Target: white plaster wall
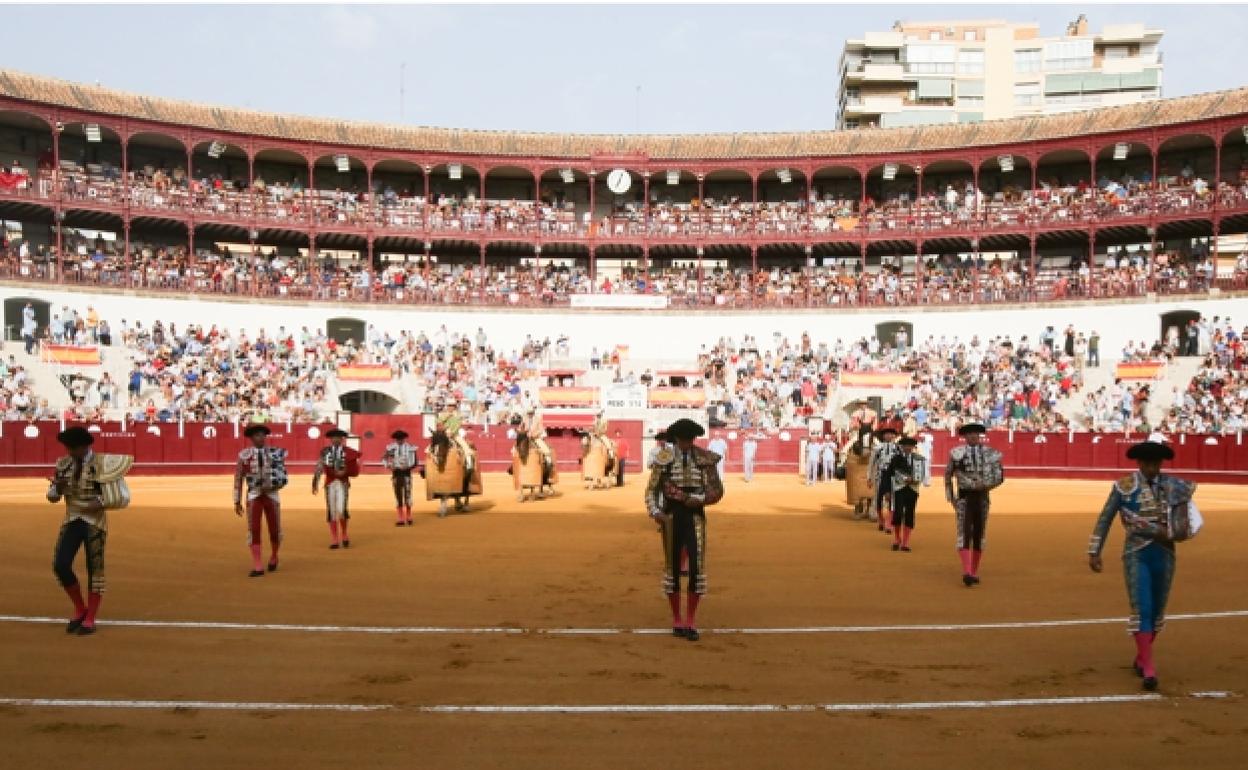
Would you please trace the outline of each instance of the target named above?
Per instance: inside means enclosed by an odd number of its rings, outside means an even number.
[[[1102,337],[1102,359],[1112,361],[1125,342],[1157,341],[1162,313],[1188,308],[1209,317],[1230,317],[1237,327],[1248,325],[1248,297],[1092,305],[1063,305],[1040,308],[969,310],[900,309],[893,312],[821,311],[759,313],[738,311],[684,313],[648,311],[542,311],[407,309],[380,305],[266,304],[46,289],[0,283],[0,298],[34,297],[50,301],[55,313],[63,304],[84,312],[89,303],[116,327],[121,319],[149,324],[156,320],[212,325],[254,333],[262,327],[272,334],[281,326],[296,334],[302,325],[322,329],[326,320],[337,315],[358,318],[383,330],[433,333],[444,323],[449,330],[473,333],[482,326],[496,347],[507,351],[519,347],[527,336],[556,338],[565,331],[570,337],[573,356],[586,357],[595,345],[600,351],[616,344],[629,344],[632,359],[679,361],[694,357],[701,346],[726,335],[737,339],[752,333],[762,346],[770,346],[772,335],[777,331],[795,341],[806,330],[817,341],[851,340],[874,334],[876,323],[904,320],[914,323],[916,342],[931,336],[959,337],[1008,335],[1015,340],[1026,334],[1033,340],[1050,324],[1060,333],[1069,322],[1082,332],[1099,331]]]

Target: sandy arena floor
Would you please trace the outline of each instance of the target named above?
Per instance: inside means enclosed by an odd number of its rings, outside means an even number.
[[[936,486],[923,493],[913,554],[894,553],[872,524],[851,521],[840,483],[807,488],[794,477],[730,478],[726,500],[709,512],[708,595],[699,614],[704,639],[696,645],[661,634],[670,621],[661,593],[659,537],[640,509],[641,479],[605,492],[582,492],[568,475],[557,499],[518,504],[506,476],[497,475],[469,513],[438,520],[433,505],[418,501],[416,526],[396,529],[386,479],[367,476],[353,490],[352,549],[330,552],[321,503],[298,477],[285,497],[285,543],[279,572],[251,580],[242,524],[231,512],[227,479],[133,479],[134,506],[111,517],[107,592],[99,634],[69,638],[60,627],[69,608],[50,571],[51,551],[63,509],[43,503],[39,480],[0,481],[6,519],[0,574],[0,729],[6,767],[227,768],[413,767],[606,768],[955,767],[989,759],[1006,768],[1134,767],[1242,768],[1248,743],[1248,572],[1242,550],[1248,534],[1244,488],[1205,486],[1198,494],[1208,531],[1182,547],[1170,611],[1175,617],[1157,648],[1163,693],[1146,696],[1128,667],[1133,650],[1121,619],[1127,613],[1115,530],[1102,576],[1090,573],[1082,553],[1108,483],[1011,481],[995,497],[981,587],[963,588],[953,547],[954,522]],[[520,706],[511,713],[437,708]]]

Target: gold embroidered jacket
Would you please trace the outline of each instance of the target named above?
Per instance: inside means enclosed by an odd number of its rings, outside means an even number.
[[[69,456],[62,457],[56,462],[55,477],[68,485],[63,494],[54,483],[50,485],[46,495],[47,500],[54,503],[64,499],[66,506],[66,513],[63,523],[68,523],[76,519],[82,519],[92,526],[107,530],[107,510],[124,508],[130,503],[130,494],[123,478],[133,465],[132,456],[89,452],[82,462],[82,470],[75,482],[74,475],[75,460]]]
[[[694,446],[686,453],[674,446],[665,446],[655,454],[645,494],[646,506],[650,516],[664,515],[674,502],[695,507],[715,504],[723,498],[723,486],[716,467],[721,457],[714,452]]]

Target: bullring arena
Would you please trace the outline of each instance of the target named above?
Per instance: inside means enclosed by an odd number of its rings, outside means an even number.
[[[995,757],[1010,767],[1067,767],[1090,756],[1100,766],[1240,767],[1248,736],[1248,579],[1241,552],[1248,453],[1243,444],[1248,207],[1248,89],[1051,117],[927,129],[691,137],[591,137],[404,129],[213,108],[0,71],[0,125],[25,153],[0,178],[0,220],[8,221],[0,289],[5,315],[0,497],[7,513],[0,576],[0,734],[13,767],[342,766],[510,766],[950,767],[949,756]],[[1160,689],[1145,691],[1132,671],[1115,524],[1101,575],[1088,571],[1087,540],[1113,481],[1134,471],[1125,449],[1158,433],[1176,455],[1166,471],[1195,482],[1206,531],[1183,544],[1159,655]],[[690,417],[727,447],[723,501],[707,508],[707,595],[696,642],[673,638],[663,594],[661,542],[642,498],[656,432]],[[63,632],[69,608],[48,567],[63,507],[45,501],[62,429],[86,426],[99,453],[132,455],[129,507],[109,513],[106,597],[90,638]],[[868,413],[931,441],[932,485],[921,487],[912,552],[893,551],[875,524],[858,518],[836,471],[807,478],[810,446],[834,440],[838,465]],[[395,427],[409,431],[422,459],[440,410],[455,405],[484,472],[484,494],[442,517],[416,477],[413,525],[398,527],[383,452]],[[941,474],[963,423],[985,422],[989,446],[1003,453],[1006,482],[994,493],[981,585],[963,584]],[[249,580],[244,525],[232,511],[231,476],[250,423],[265,423],[288,458],[280,568]],[[311,496],[311,469],[335,426],[364,464],[351,489],[351,547],[330,550],[324,498]],[[531,409],[544,420],[562,479],[545,499],[518,501],[507,469],[517,429]],[[579,479],[580,441],[598,416],[628,451],[622,486],[586,490]],[[745,441],[758,442],[753,479],[745,479]],[[930,192],[971,190],[948,207]]]

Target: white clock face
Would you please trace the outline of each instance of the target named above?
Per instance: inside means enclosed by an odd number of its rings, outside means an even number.
[[[608,190],[616,194],[622,194],[628,191],[631,186],[631,178],[629,173],[623,169],[615,169],[608,174],[607,181]]]

